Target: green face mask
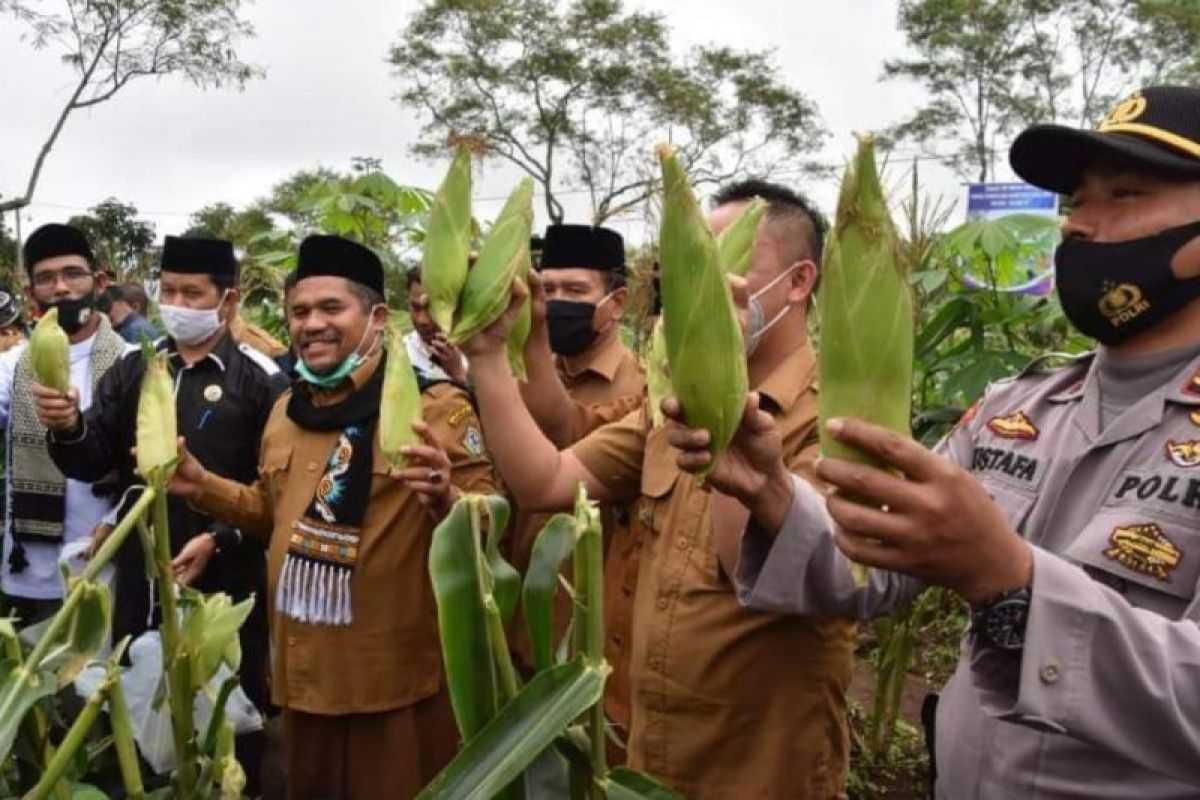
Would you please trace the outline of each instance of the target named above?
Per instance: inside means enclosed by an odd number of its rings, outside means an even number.
[[[357,348],[339,363],[334,369],[327,373],[321,374],[314,373],[302,358],[298,360],[295,368],[298,375],[304,382],[317,387],[327,389],[336,386],[346,378],[366,360],[370,350],[367,355],[362,354],[357,351],[371,334],[372,330],[369,326]]]

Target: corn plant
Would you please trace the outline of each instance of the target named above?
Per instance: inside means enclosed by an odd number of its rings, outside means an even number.
[[[605,760],[604,682],[610,670],[603,657],[603,544],[599,512],[579,486],[574,513],[553,516],[536,539],[524,581],[499,554],[499,544],[508,523],[508,503],[499,496],[466,495],[434,532],[430,555],[430,571],[438,607],[444,661],[451,700],[464,745],[457,757],[420,793],[421,800],[572,798],[576,800],[625,799],[671,800],[679,796],[644,775],[627,769],[608,770]],[[503,631],[521,601],[535,656],[536,672],[523,686],[510,654]],[[563,643],[552,641],[554,597],[559,587],[561,566],[569,556],[574,561],[573,617]]]

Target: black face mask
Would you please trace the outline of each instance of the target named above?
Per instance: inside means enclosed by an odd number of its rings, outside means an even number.
[[[595,340],[597,333],[593,325],[593,319],[598,304],[583,302],[559,300],[547,300],[547,321],[551,350],[558,355],[567,356],[574,356],[587,350]]]
[[[1067,317],[1080,332],[1106,345],[1119,344],[1167,319],[1200,295],[1200,278],[1179,279],[1171,270],[1172,260],[1181,249],[1200,234],[1200,221],[1163,231],[1155,235],[1125,242],[1107,243],[1067,240],[1060,245],[1055,254],[1056,280],[1060,302]]]
[[[88,321],[94,311],[96,300],[93,292],[82,298],[71,300],[64,300],[51,303],[38,303],[42,313],[54,307],[58,310],[58,323],[68,335],[72,335],[80,330]]]

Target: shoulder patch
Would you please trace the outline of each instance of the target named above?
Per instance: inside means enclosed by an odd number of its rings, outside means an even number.
[[[280,369],[276,363],[260,351],[244,343],[239,343],[237,347],[239,352],[241,353],[254,363],[268,375],[274,375],[280,373]]]
[[[481,457],[484,453],[484,446],[482,434],[478,427],[474,425],[468,425],[465,431],[462,440],[463,447],[469,454],[475,457]]]
[[[449,424],[456,426],[459,425],[473,414],[473,410],[469,405],[465,405],[456,410],[450,415],[448,420]]]

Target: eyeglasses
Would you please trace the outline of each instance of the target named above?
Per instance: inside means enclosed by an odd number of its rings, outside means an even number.
[[[93,271],[80,267],[67,267],[58,271],[46,271],[34,274],[32,278],[33,284],[40,288],[49,288],[54,286],[61,277],[66,283],[76,285],[93,276]]]

